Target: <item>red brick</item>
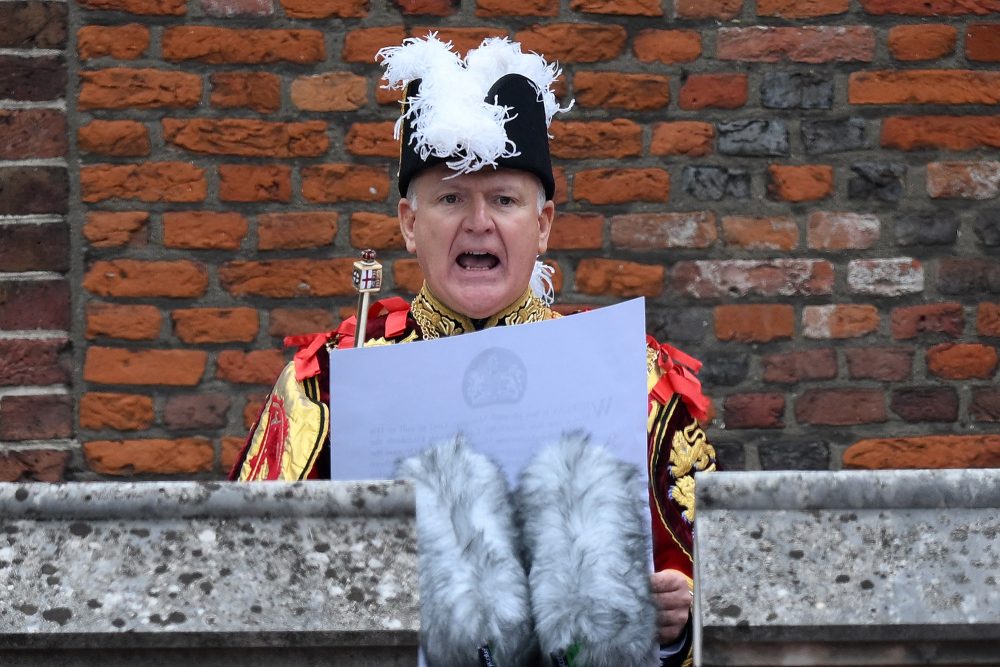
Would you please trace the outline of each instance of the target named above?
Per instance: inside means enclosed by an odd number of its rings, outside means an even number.
[[[766,381],[790,384],[806,381],[834,379],[837,375],[837,361],[835,351],[831,348],[818,348],[787,353],[768,355],[762,358],[763,379]]]
[[[401,14],[408,15],[450,16],[454,13],[459,3],[459,0],[393,0],[394,4],[399,8]]]
[[[627,38],[625,27],[611,24],[565,23],[548,23],[531,27],[516,33],[516,41],[521,42],[523,50],[544,53],[548,60],[564,63],[585,62],[595,62],[614,59],[620,56],[623,52]]]
[[[715,215],[708,211],[693,211],[695,212],[659,213],[644,213],[615,216],[611,222],[611,238],[614,245],[622,248],[638,250],[648,250],[674,248],[708,248],[717,240],[716,222]]]
[[[587,258],[581,260],[577,266],[575,278],[575,289],[581,293],[591,295],[612,295],[624,298],[639,296],[656,297],[662,293],[665,271],[663,265],[651,265],[600,258]]]
[[[36,158],[61,158],[67,154],[68,148],[65,112],[54,109],[16,109],[12,110],[0,110],[0,160],[14,160]]]
[[[138,474],[188,474],[212,470],[215,454],[212,442],[206,438],[192,437],[172,440],[166,439],[148,439],[115,441],[105,440],[88,441],[83,444],[83,452],[88,467],[96,473],[108,475],[127,476]]]
[[[8,280],[0,280],[0,330],[68,330],[71,326],[71,298],[69,281],[61,279],[27,280],[14,279]]]
[[[987,336],[1000,337],[1000,303],[984,303],[979,304],[977,311],[977,334],[981,336]]]
[[[559,0],[476,0],[476,16],[485,17],[526,16],[557,16],[559,12]]]
[[[851,260],[848,265],[847,281],[849,292],[879,296],[900,296],[905,294],[918,293],[924,291],[924,274],[922,265],[918,260],[906,257],[896,258],[861,260]]]
[[[69,226],[61,222],[27,222],[0,225],[0,272],[47,271],[65,272],[70,269],[69,246]]]
[[[231,29],[200,25],[185,25],[165,28],[162,37],[162,58],[168,61],[183,61],[194,60],[210,64],[260,64],[286,62],[303,64],[322,62],[325,57],[323,34],[320,30],[289,30]]]
[[[0,181],[4,187],[0,189],[0,215],[63,214],[68,210],[69,185],[66,167],[37,167],[19,166],[17,167],[0,167]]]
[[[552,137],[550,149],[554,157],[572,159],[590,159],[602,157],[615,158],[634,157],[642,154],[642,126],[632,121],[624,119],[616,119],[612,121],[553,121],[548,131]]]
[[[636,201],[658,202],[664,203],[669,199],[670,183],[668,173],[661,169],[652,168],[642,169],[615,169],[608,168],[579,171],[574,177],[574,200],[585,201],[597,205],[626,203]]]
[[[553,175],[555,183],[555,191],[552,200],[556,205],[562,205],[567,203],[569,199],[568,194],[569,188],[566,170],[563,167],[553,166]]]
[[[801,424],[844,426],[860,424],[885,422],[887,418],[884,396],[881,390],[871,389],[855,389],[812,389],[804,391],[795,402],[795,411],[796,421]]]
[[[83,373],[83,381],[104,384],[187,386],[194,386],[200,382],[204,373],[208,353],[191,350],[158,350],[154,349],[132,350],[94,346],[90,346],[86,351]]]
[[[787,19],[799,19],[833,15],[846,13],[849,9],[850,0],[757,0],[757,15],[779,17]]]
[[[29,102],[48,101],[58,100],[64,97],[67,83],[67,67],[62,55],[6,55],[0,55],[0,98]]]
[[[728,109],[736,109],[745,105],[747,101],[747,74],[730,74],[693,74],[689,76],[680,89],[679,98],[679,105],[681,109],[692,110],[709,108]]]
[[[721,305],[714,308],[714,324],[715,334],[718,340],[748,343],[763,343],[785,338],[791,338],[794,333],[794,310],[791,305],[779,304],[751,304],[747,305]]]
[[[998,359],[997,349],[993,346],[974,343],[943,343],[931,347],[927,352],[927,361],[928,369],[932,374],[942,378],[956,380],[979,379],[991,379],[997,367]]]
[[[880,221],[876,215],[847,212],[837,212],[817,211],[810,214],[807,226],[807,243],[809,248],[823,250],[865,249],[874,246],[880,236]]]
[[[352,164],[321,164],[302,168],[302,194],[308,201],[323,203],[334,203],[342,201],[384,201],[388,196],[390,180],[384,168]]]
[[[964,317],[962,304],[957,303],[937,303],[895,308],[891,312],[892,337],[896,339],[912,339],[923,333],[944,334],[953,337],[961,336],[964,326]]]
[[[697,19],[716,18],[724,20],[733,19],[740,15],[744,0],[677,0],[675,5],[676,17],[684,19]]]
[[[818,339],[840,339],[860,337],[877,331],[880,323],[879,311],[875,306],[858,304],[835,304],[818,306],[804,306],[802,315],[803,337]]]
[[[916,16],[955,16],[967,14],[982,15],[1000,11],[1000,3],[996,0],[923,0],[917,3],[910,0],[861,0],[860,4],[866,13],[877,15],[883,15],[894,14]]]
[[[77,105],[80,110],[105,109],[125,109],[129,108],[148,109],[174,107],[193,108],[199,105],[202,88],[201,76],[190,73],[152,69],[135,69],[118,67],[114,68],[79,72],[80,84]]]
[[[232,342],[251,342],[255,340],[259,327],[258,310],[251,308],[190,308],[170,311],[175,334],[182,342],[189,344],[198,344]]]
[[[281,102],[280,79],[276,74],[265,72],[217,72],[210,75],[211,92],[210,102],[213,106],[221,108],[248,108],[263,114],[280,110]]]
[[[870,26],[817,26],[783,27],[754,26],[743,28],[720,28],[717,33],[716,56],[719,60],[728,60],[775,63],[787,60],[807,63],[850,62],[855,61],[870,62],[874,59],[875,43],[875,32]]]
[[[575,11],[584,13],[633,16],[662,16],[663,13],[660,0],[571,0],[570,8]]]
[[[91,339],[106,337],[127,340],[154,340],[159,338],[162,321],[161,311],[154,305],[128,305],[88,301],[86,305],[86,338]]]
[[[262,121],[253,119],[167,119],[162,120],[164,140],[169,143],[192,152],[216,155],[227,155],[281,158],[296,157],[315,157],[325,154],[329,147],[326,122],[312,121],[286,123]]]
[[[264,214],[258,214],[258,249],[263,250],[308,248],[329,246],[333,244],[338,228],[338,213],[330,211],[307,211]]]
[[[696,60],[701,54],[702,49],[700,33],[694,30],[671,30],[643,29],[633,39],[633,52],[638,60],[648,63],[653,62],[659,62],[667,64],[690,62]]]
[[[146,162],[139,164],[125,164],[117,165],[103,164],[80,167],[80,174],[82,201],[92,203],[113,199],[134,199],[147,202],[202,202],[208,193],[204,169],[185,162]]]
[[[147,227],[149,220],[149,213],[142,211],[124,211],[118,212],[106,211],[88,212],[82,231],[89,244],[96,248],[117,247],[132,245],[145,245],[148,235]]]
[[[14,441],[58,439],[73,437],[73,398],[67,395],[22,395],[0,397],[0,440]]]
[[[22,451],[12,451],[0,453],[0,482],[58,482],[65,481],[65,470],[72,454],[68,451],[30,449]]]
[[[286,165],[229,164],[219,166],[219,197],[222,201],[253,202],[267,201],[286,202],[291,201],[291,168]]]
[[[1000,72],[964,70],[881,70],[857,72],[850,74],[848,82],[848,100],[850,104],[997,104],[1000,100]]]
[[[140,24],[131,23],[118,26],[107,26],[89,25],[81,27],[77,32],[77,52],[81,60],[86,60],[103,57],[110,57],[120,60],[134,60],[144,55],[149,45],[150,35],[148,27]]]
[[[548,250],[588,249],[595,250],[603,249],[605,218],[598,214],[591,214],[561,213],[556,215],[550,234],[548,242]]]
[[[574,75],[574,87],[577,103],[584,107],[611,107],[632,110],[650,110],[662,108],[668,104],[670,98],[669,77],[650,74],[630,74],[619,72],[603,72],[581,71]]]
[[[345,34],[342,52],[342,59],[346,62],[364,63],[370,65],[375,62],[376,53],[383,47],[399,45],[407,36],[404,26],[390,26],[384,27],[366,28],[351,30]],[[312,4],[315,0],[298,0],[304,3]]]
[[[95,430],[113,429],[121,431],[149,429],[152,425],[154,420],[153,399],[148,395],[105,392],[88,392],[81,395],[79,411],[80,428]]]
[[[345,139],[345,145],[350,153],[361,156],[398,158],[400,151],[399,141],[394,138],[394,121],[385,121],[383,122],[361,123],[355,123],[351,125]]]
[[[893,117],[885,118],[882,123],[881,142],[882,147],[906,150],[914,150],[934,148],[962,151],[980,148],[1000,148],[1000,117],[990,116],[917,116],[913,117]]]
[[[95,261],[84,275],[83,288],[98,296],[129,297],[195,298],[204,295],[208,284],[207,272],[203,265],[186,260],[156,261],[120,259]]]
[[[391,216],[378,213],[360,211],[352,213],[350,223],[350,242],[353,247],[359,249],[371,248],[377,250],[403,250],[405,246],[400,229],[398,220],[395,216]]]
[[[736,246],[751,250],[791,250],[798,246],[799,234],[797,224],[793,218],[780,216],[768,217],[726,216],[722,220],[723,237],[727,245]]]
[[[972,420],[979,421],[996,422],[1000,421],[1000,389],[993,387],[975,387],[972,391],[972,400],[968,410]]]
[[[932,435],[927,436],[910,436],[894,438],[882,438],[859,440],[846,449],[843,455],[843,466],[850,469],[934,469],[957,468],[1000,468],[1000,435]]]
[[[72,363],[69,342],[66,338],[36,340],[9,338],[0,340],[0,386],[40,386],[69,383],[71,379],[70,367]]]
[[[712,298],[743,297],[751,294],[765,296],[810,296],[831,294],[833,290],[834,276],[832,263],[822,260],[795,259],[777,259],[773,260],[709,260],[677,262],[674,266],[671,282],[675,290],[697,298]]]
[[[987,162],[933,162],[927,164],[927,192],[931,198],[958,198],[982,200],[995,198],[1000,195],[1000,162]]]
[[[286,16],[293,18],[317,19],[332,18],[363,18],[368,15],[370,0],[280,0]]]
[[[202,211],[184,211],[163,213],[163,246],[169,248],[196,249],[221,249],[232,250],[239,249],[248,228],[247,220],[239,213]]]
[[[941,24],[925,25],[901,25],[893,26],[888,33],[888,47],[894,58],[900,61],[911,61],[932,60],[951,54],[954,50],[957,39],[957,31],[955,27]]]
[[[505,37],[510,34],[506,29],[494,27],[443,27],[439,25],[425,25],[412,28],[411,34],[416,37],[423,37],[431,33],[437,33],[439,40],[453,43],[453,48],[457,53],[464,54],[471,49],[479,47],[484,40],[489,37]]]
[[[768,169],[769,174],[768,193],[771,198],[781,200],[794,202],[813,201],[826,198],[833,193],[833,167],[828,165],[770,165]]]
[[[348,72],[336,71],[322,74],[296,77],[291,83],[290,92],[291,101],[297,108],[307,111],[352,111],[363,107],[367,102],[368,81],[363,77]]]
[[[785,400],[783,394],[769,393],[754,393],[726,396],[723,406],[725,425],[726,429],[761,428],[784,428],[784,422]]]
[[[244,428],[249,430],[256,422],[262,411],[267,394],[252,394],[246,398],[245,406],[243,411],[244,423]]]
[[[392,267],[393,282],[396,288],[410,294],[415,294],[420,290],[424,280],[423,274],[418,263],[415,259],[400,259],[393,262]]]
[[[904,421],[913,423],[918,422],[952,422],[958,420],[959,404],[958,394],[953,387],[932,386],[934,387],[910,387],[893,390],[890,402],[890,409]]]
[[[123,12],[140,15],[181,16],[186,14],[186,0],[78,0],[78,4],[84,9],[114,11]]]
[[[276,308],[270,312],[268,332],[269,336],[280,337],[309,333],[329,331],[335,328],[336,322],[334,317],[329,309],[305,308]]]
[[[65,48],[67,39],[67,27],[68,11],[65,3],[53,3],[20,1],[0,4],[0,47],[9,48],[39,49],[46,48]]]
[[[83,152],[122,157],[137,157],[150,155],[150,143],[148,131],[144,124],[134,121],[123,120],[115,121],[94,120],[78,129],[77,142],[79,150]]]
[[[684,155],[688,157],[699,157],[711,153],[715,132],[713,124],[696,121],[677,121],[654,124],[649,154],[662,156],[671,155]]]
[[[219,465],[222,473],[228,473],[236,463],[242,453],[245,443],[245,438],[237,436],[225,436],[220,439],[220,452]]]
[[[266,261],[238,261],[228,262],[219,268],[219,279],[222,287],[235,296],[251,295],[273,297],[323,297],[356,295],[351,279],[354,257],[321,260],[293,259]]]
[[[391,105],[396,111],[403,99],[403,91],[383,88],[383,82],[380,80],[376,80],[375,95],[375,100],[377,104],[384,106]]]
[[[272,385],[286,364],[282,350],[256,350],[248,352],[233,350],[225,350],[218,353],[216,376],[219,380],[240,384],[255,384]]]
[[[966,58],[971,61],[988,62],[1000,62],[1000,24],[992,23],[990,24],[969,24],[965,37],[965,50]],[[1000,9],[1000,3],[997,4]]]
[[[914,353],[912,349],[894,348],[866,347],[864,348],[849,348],[845,350],[849,373],[851,380],[868,379],[890,382],[896,382],[910,379]]]

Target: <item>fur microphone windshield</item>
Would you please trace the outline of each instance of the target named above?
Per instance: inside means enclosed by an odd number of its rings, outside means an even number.
[[[538,652],[532,630],[527,577],[520,558],[516,527],[506,477],[492,460],[467,448],[459,437],[402,462],[397,475],[414,483],[416,495],[421,613],[421,643],[429,665],[441,667],[480,667],[477,648],[488,642],[497,665],[508,667],[533,664]]]
[[[385,69],[386,88],[404,90],[411,81],[421,81],[416,93],[406,98],[405,111],[395,125],[395,138],[400,139],[405,123],[410,123],[411,133],[408,139],[420,160],[426,162],[432,157],[445,159],[449,168],[458,173],[469,173],[518,155],[529,147],[517,146],[504,127],[517,115],[517,110],[489,98],[488,93],[497,81],[509,74],[519,74],[531,81],[544,108],[544,124],[546,128],[556,112],[569,110],[559,106],[551,87],[561,72],[557,65],[548,63],[538,54],[521,52],[521,45],[504,38],[487,38],[478,48],[470,50],[464,59],[452,50],[452,43],[439,41],[433,32],[425,38],[409,38],[402,45],[380,49],[376,57]]]
[[[637,470],[579,434],[564,436],[560,442],[543,449],[523,471],[518,494],[523,539],[529,563],[532,610],[540,647],[545,656],[559,650],[579,649],[572,664],[601,667],[658,665],[655,619],[649,576],[647,517],[643,510],[646,490]]]

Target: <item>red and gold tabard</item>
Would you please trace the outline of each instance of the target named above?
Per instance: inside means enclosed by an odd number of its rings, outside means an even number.
[[[697,472],[715,470],[715,453],[698,421],[705,419],[708,403],[695,376],[701,363],[674,348],[647,338],[648,402],[647,438],[655,570],[672,568],[692,577],[692,534],[695,515],[694,482]],[[286,339],[286,344],[300,347],[293,361],[286,366],[266,400],[257,421],[251,429],[243,451],[229,478],[239,480],[294,480],[329,477],[329,386],[327,349],[353,346],[354,324],[352,317],[335,331]],[[510,307],[480,323],[450,310],[436,299],[425,286],[409,305],[397,297],[376,302],[369,310],[365,346],[392,344],[457,335],[485,328],[541,321],[560,317],[529,290]]]

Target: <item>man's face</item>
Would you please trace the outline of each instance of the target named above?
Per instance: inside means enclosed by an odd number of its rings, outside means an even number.
[[[536,255],[545,251],[554,213],[554,204],[549,200],[538,210],[540,183],[532,174],[518,170],[489,168],[456,176],[443,164],[420,172],[412,183],[416,206],[404,197],[398,204],[398,216],[408,252],[415,253],[430,290],[448,307],[473,319],[487,318],[514,302],[527,289]]]

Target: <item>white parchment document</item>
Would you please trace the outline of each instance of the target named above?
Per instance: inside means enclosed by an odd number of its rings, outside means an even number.
[[[499,462],[514,485],[521,468],[542,445],[557,441],[564,432],[582,430],[622,459],[638,466],[646,477],[647,386],[644,302],[642,298],[541,323],[496,328],[442,339],[360,349],[341,349],[330,351],[331,463],[333,480],[391,479],[399,460],[462,433],[469,445]]]

